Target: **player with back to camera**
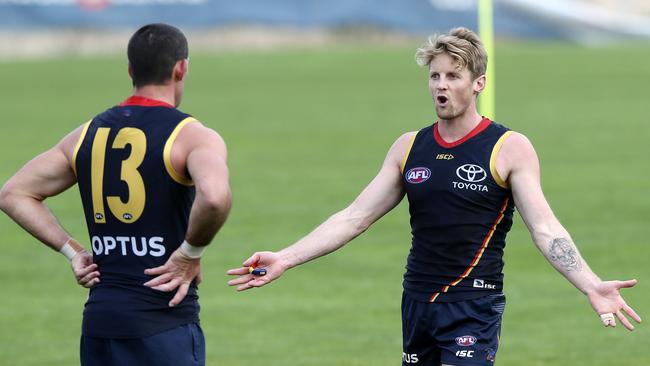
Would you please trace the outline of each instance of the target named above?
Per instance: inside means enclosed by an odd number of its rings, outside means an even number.
[[[134,87],[133,95],[117,106],[110,108],[70,133],[51,149],[31,160],[6,183],[0,192],[0,208],[32,235],[70,260],[77,283],[91,289],[84,309],[80,352],[81,364],[85,366],[142,366],[146,365],[193,366],[205,364],[205,348],[203,334],[199,324],[197,285],[200,281],[200,259],[203,251],[223,224],[230,210],[231,198],[226,161],[226,146],[219,134],[177,109],[182,97],[189,64],[187,39],[179,29],[165,24],[150,24],[139,29],[130,39],[128,47],[129,71]],[[42,201],[67,189],[78,183],[92,248],[92,255],[63,229]]]
[[[266,285],[291,268],[334,251],[365,231],[369,226],[397,205],[406,193],[411,219],[412,245],[407,261],[402,302],[403,346],[402,364],[433,365],[494,365],[506,298],[502,292],[503,253],[506,235],[511,228],[514,206],[518,209],[537,247],[553,266],[584,294],[606,327],[616,326],[614,314],[627,329],[635,329],[625,314],[640,323],[640,318],[620,295],[619,289],[634,286],[637,281],[603,281],[594,274],[580,254],[568,233],[555,217],[542,192],[539,165],[535,150],[527,138],[480,115],[476,108],[476,98],[486,85],[487,54],[478,36],[467,28],[454,28],[447,34],[431,37],[416,53],[417,64],[428,67],[429,87],[438,117],[438,122],[419,131],[406,133],[397,139],[390,149],[378,174],[349,206],[332,216],[305,237],[279,252],[257,252],[244,262],[244,267],[229,270],[228,274],[240,276],[228,282],[240,291]],[[268,271],[264,277],[249,273],[249,266],[263,267]]]

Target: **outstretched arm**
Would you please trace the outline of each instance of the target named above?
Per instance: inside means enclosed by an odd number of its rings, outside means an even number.
[[[72,169],[71,160],[72,152],[84,126],[72,132],[51,149],[39,155],[27,163],[12,177],[8,180],[0,192],[0,208],[24,229],[36,238],[54,250],[59,251],[67,243],[73,271],[78,283],[85,287],[90,287],[99,281],[99,273],[97,269],[97,265],[92,263],[92,256],[84,250],[82,246],[71,238],[44,203],[46,198],[58,195],[76,183],[76,178]]]
[[[620,293],[620,289],[634,286],[637,280],[619,281],[602,281],[591,269],[581,255],[567,231],[560,223],[553,213],[542,192],[540,181],[540,171],[538,159],[532,144],[522,135],[514,134],[505,141],[497,159],[497,170],[505,176],[512,189],[515,204],[530,232],[534,243],[551,264],[577,288],[586,295],[595,311],[600,315],[604,325],[614,327],[616,323],[613,314],[615,314],[623,325],[631,331],[634,327],[624,314],[638,322],[642,319],[626,304]]]
[[[335,251],[362,233],[373,223],[396,206],[404,196],[404,192],[401,180],[401,163],[414,132],[405,134],[398,138],[389,151],[378,174],[349,206],[333,215],[306,236],[301,239],[294,244],[276,253],[270,252],[257,252],[243,263],[243,267],[229,270],[227,274],[240,276],[227,283],[232,286],[236,286],[239,291],[246,290],[253,287],[261,287],[281,276],[285,271],[296,266]],[[263,276],[255,276],[249,273],[249,266],[259,266],[267,269],[267,274]]]

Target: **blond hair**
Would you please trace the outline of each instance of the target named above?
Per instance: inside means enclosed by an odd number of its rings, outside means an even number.
[[[487,66],[487,53],[479,37],[472,31],[463,27],[459,27],[450,30],[447,34],[437,35],[430,36],[425,44],[421,47],[417,49],[415,56],[416,61],[419,66],[429,66],[433,59],[441,54],[446,53],[452,57],[458,64],[459,69],[467,67],[471,74],[473,79],[485,74]]]

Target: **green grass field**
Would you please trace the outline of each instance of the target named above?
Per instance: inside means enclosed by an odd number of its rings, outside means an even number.
[[[286,51],[193,55],[183,108],[222,134],[229,146],[234,204],[229,221],[210,247],[203,263],[205,282],[201,287],[202,325],[206,335],[208,365],[395,366],[401,362],[400,298],[402,273],[410,243],[407,206],[403,203],[343,250],[293,270],[271,286],[241,294],[226,286],[226,269],[237,266],[255,250],[276,250],[292,243],[336,211],[347,205],[376,173],[390,144],[403,132],[422,128],[435,119],[424,72],[413,63],[413,48],[393,49],[358,49],[343,47],[319,51]],[[629,304],[643,317],[650,318],[650,194],[650,130],[647,111],[650,47],[646,44],[586,50],[562,44],[497,44],[497,120],[530,137],[540,156],[546,196],[595,271],[605,279],[639,278],[636,289],[623,291]],[[498,362],[499,366],[574,365],[650,365],[650,329],[643,323],[632,334],[621,328],[604,330],[585,298],[551,268],[532,243],[518,215],[506,249],[506,291],[508,298]],[[123,100],[131,92],[123,57],[0,63],[2,121],[0,125],[0,181],[5,181],[27,160],[100,111]],[[77,364],[81,313],[87,292],[76,285],[65,259],[29,237],[4,215],[0,215],[0,281],[3,295],[0,304],[0,365],[67,366]],[[76,188],[47,201],[66,228],[78,239],[88,239]]]

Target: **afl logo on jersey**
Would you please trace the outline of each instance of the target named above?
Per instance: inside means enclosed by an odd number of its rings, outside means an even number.
[[[408,183],[414,184],[418,184],[423,182],[429,179],[431,175],[430,169],[423,167],[417,167],[409,170],[405,173],[405,178]]]
[[[467,182],[471,183],[475,183],[483,181],[487,176],[486,171],[481,167],[477,165],[471,164],[466,164],[459,167],[456,171],[457,176],[461,179]]]

